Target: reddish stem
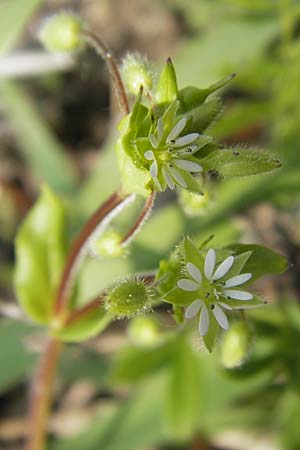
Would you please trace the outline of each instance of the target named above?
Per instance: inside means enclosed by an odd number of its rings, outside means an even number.
[[[120,108],[124,115],[128,115],[130,111],[127,97],[120,73],[116,62],[111,52],[97,35],[90,31],[86,30],[81,33],[86,42],[93,47],[96,51],[105,61],[107,65],[109,72],[114,83],[115,91],[117,95],[119,102]]]
[[[145,221],[150,213],[154,203],[155,195],[153,192],[147,199],[139,216],[134,224],[125,236],[123,237],[122,242],[121,240],[122,245],[126,245],[131,241],[142,226]]]
[[[53,384],[55,376],[56,368],[60,352],[63,344],[59,340],[50,339],[47,344],[46,349],[39,362],[34,379],[33,378],[29,409],[28,432],[28,439],[26,445],[26,450],[42,450],[44,449],[47,421],[51,400]]]

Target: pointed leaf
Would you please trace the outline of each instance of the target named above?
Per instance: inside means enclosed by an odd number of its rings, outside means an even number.
[[[245,176],[258,174],[272,171],[280,167],[281,163],[279,159],[273,156],[268,152],[241,148],[235,148],[233,149],[220,149],[210,154],[206,157],[200,160],[200,163],[205,171],[212,170],[217,171],[222,176],[230,177],[239,176]]]
[[[259,245],[241,244],[231,245],[228,248],[237,254],[245,253],[243,252],[248,251],[252,251],[251,256],[244,265],[243,270],[244,273],[251,273],[252,277],[248,283],[249,283],[262,276],[266,274],[279,274],[285,271],[288,267],[288,263],[287,259],[283,256],[272,250],[265,247]]]

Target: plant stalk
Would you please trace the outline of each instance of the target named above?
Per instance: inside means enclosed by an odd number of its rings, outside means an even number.
[[[43,450],[45,447],[45,442],[47,427],[47,422],[51,401],[53,385],[59,356],[63,343],[50,337],[46,349],[39,362],[36,371],[32,384],[32,389],[30,399],[28,425],[28,438],[25,449],[28,450]]]
[[[105,61],[107,65],[115,90],[119,103],[120,108],[123,114],[125,115],[129,114],[130,110],[126,93],[125,89],[116,61],[111,52],[97,35],[92,32],[88,30],[84,30],[81,34],[84,39]]]

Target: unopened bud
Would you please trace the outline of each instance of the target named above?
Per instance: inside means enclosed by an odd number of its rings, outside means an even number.
[[[136,345],[144,347],[151,347],[157,344],[161,341],[161,334],[158,326],[156,322],[150,317],[135,317],[130,323],[128,330],[129,336],[131,341]]]
[[[237,367],[243,364],[249,353],[252,341],[252,334],[248,326],[244,321],[233,323],[229,330],[225,333],[221,346],[221,361],[223,366],[227,369],[232,369]]]
[[[193,193],[186,190],[181,189],[179,192],[179,202],[184,211],[186,215],[191,216],[197,216],[206,214],[210,208],[212,204],[212,200],[213,196],[211,192],[207,190],[202,194]]]
[[[76,50],[80,48],[82,42],[81,37],[81,32],[83,28],[83,23],[81,19],[73,13],[61,12],[46,19],[41,28],[39,34],[39,38],[47,50],[54,52],[68,52]]]
[[[114,288],[112,290],[108,296],[106,302],[106,308],[111,315],[116,318],[131,318],[145,313],[151,309],[150,292],[142,280],[137,280],[127,280],[118,285]]]
[[[104,257],[117,257],[121,256],[124,252],[124,248],[121,244],[122,238],[121,234],[117,232],[112,230],[108,230],[96,240],[92,242],[91,246],[91,250],[93,254],[97,257],[97,256]]]
[[[125,56],[122,62],[121,69],[122,77],[125,85],[128,91],[136,96],[139,92],[142,85],[145,90],[150,90],[153,85],[154,74],[151,65],[147,59],[137,53],[133,53]]]

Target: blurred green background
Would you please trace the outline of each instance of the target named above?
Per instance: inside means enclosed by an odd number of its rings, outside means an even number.
[[[300,286],[299,279],[300,257],[300,2],[295,0],[141,0],[0,0],[0,246],[0,449],[20,449],[24,441],[26,405],[29,385],[35,362],[45,343],[44,331],[22,321],[12,287],[14,258],[13,243],[17,227],[37,197],[41,183],[47,183],[63,198],[69,217],[70,237],[74,235],[97,205],[118,187],[119,177],[113,148],[116,137],[117,107],[111,95],[105,65],[89,50],[73,57],[46,54],[36,39],[41,20],[63,7],[78,12],[121,58],[127,50],[144,52],[160,66],[171,55],[177,70],[179,87],[190,83],[203,88],[234,71],[238,75],[224,93],[225,114],[210,133],[226,145],[242,144],[263,148],[280,155],[284,166],[273,174],[232,180],[217,180],[211,188],[212,206],[202,206],[196,216],[188,217],[174,196],[162,195],[151,219],[133,245],[129,257],[103,261],[89,260],[82,273],[79,286],[82,302],[122,275],[156,268],[160,259],[166,256],[185,233],[205,238],[215,232],[216,243],[227,244],[239,239],[244,242],[262,243],[287,256],[291,267],[283,277],[270,278],[256,286],[272,305],[248,314],[254,337],[247,361],[237,369],[227,370],[222,367],[219,348],[213,356],[205,353],[194,330],[178,332],[168,312],[159,308],[149,320],[114,323],[100,336],[84,343],[66,347],[56,383],[54,409],[49,425],[49,450],[171,450],[175,449],[300,450]],[[127,222],[133,210],[120,223]]]

